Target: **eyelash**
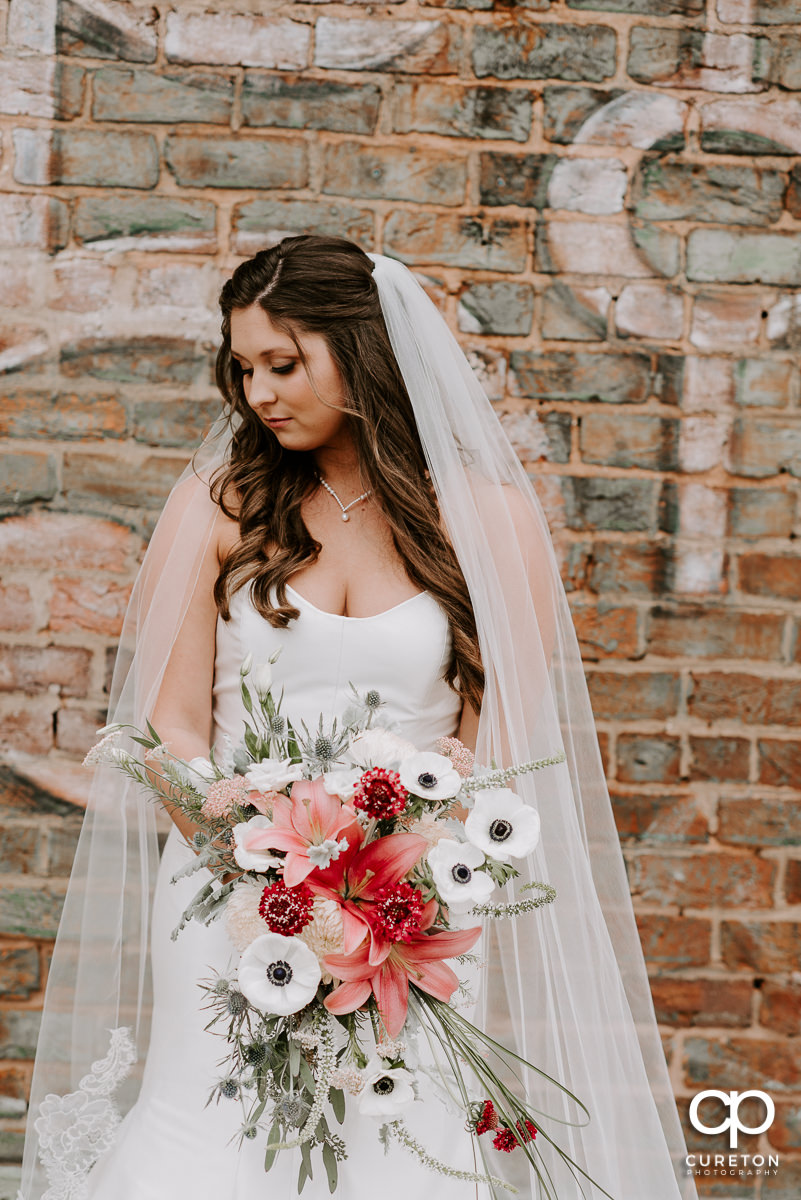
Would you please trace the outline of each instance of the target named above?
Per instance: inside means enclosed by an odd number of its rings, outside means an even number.
[[[287,375],[295,368],[295,363],[291,363],[286,366],[278,368],[271,368],[273,373],[281,375]],[[253,374],[253,369],[251,368],[245,369],[244,367],[240,367],[243,376],[248,376]]]

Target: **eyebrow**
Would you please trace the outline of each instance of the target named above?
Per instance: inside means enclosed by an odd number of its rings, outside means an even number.
[[[293,346],[292,349],[280,348],[276,348],[260,352],[258,357],[268,359],[274,356],[279,356],[283,355],[288,356],[294,355],[297,356],[297,350]],[[231,355],[236,358],[248,360],[246,356],[231,348]]]

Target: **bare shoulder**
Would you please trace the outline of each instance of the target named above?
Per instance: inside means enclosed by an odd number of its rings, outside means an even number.
[[[216,550],[218,562],[222,564],[240,540],[240,528],[238,520],[232,518],[220,509],[216,527]]]

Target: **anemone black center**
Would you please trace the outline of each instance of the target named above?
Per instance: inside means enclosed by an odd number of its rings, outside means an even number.
[[[498,818],[492,822],[489,829],[489,835],[492,840],[498,842],[504,842],[510,837],[513,831],[512,825],[508,820]]]
[[[424,772],[419,775],[417,781],[420,786],[425,789],[430,789],[437,785],[437,777],[431,772]]]
[[[282,987],[287,985],[292,980],[292,969],[286,961],[282,960],[278,960],[269,965],[266,970],[267,978],[273,985]]]
[[[385,1096],[390,1094],[394,1091],[395,1083],[391,1078],[384,1076],[377,1080],[372,1086],[375,1093],[379,1095]]]
[[[472,877],[472,870],[466,864],[458,863],[452,867],[452,876],[455,881],[460,884],[465,884],[469,883]]]

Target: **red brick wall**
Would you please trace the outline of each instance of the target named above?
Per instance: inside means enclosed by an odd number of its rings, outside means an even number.
[[[0,76],[0,241],[3,257],[0,443],[0,714],[6,759],[0,887],[0,1076],[0,1154],[15,1158],[46,957],[65,883],[83,778],[77,764],[102,716],[108,666],[132,574],[163,497],[217,404],[211,379],[218,286],[241,258],[288,232],[339,232],[401,258],[418,271],[471,354],[549,512],[574,610],[673,1080],[682,1103],[704,1087],[768,1089],[780,1115],[758,1144],[783,1154],[778,1177],[706,1186],[707,1195],[789,1198],[801,1192],[799,696],[797,496],[801,465],[801,98],[800,0],[404,0],[388,5],[250,2],[131,4],[117,0],[3,0],[0,12],[5,45]],[[725,1148],[690,1130],[694,1147]]]

